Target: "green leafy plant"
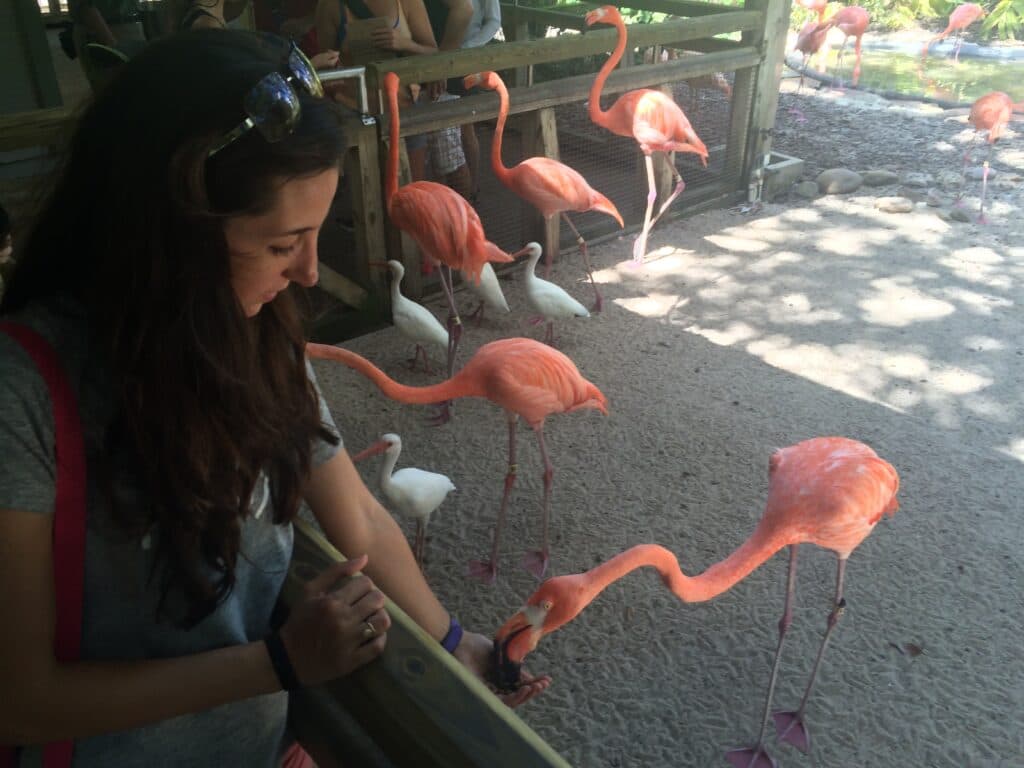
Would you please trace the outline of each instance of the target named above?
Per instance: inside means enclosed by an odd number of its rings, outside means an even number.
[[[1024,30],[1024,0],[999,0],[986,18],[983,24],[983,30],[987,33],[996,32],[996,36],[1003,39],[1016,39]]]

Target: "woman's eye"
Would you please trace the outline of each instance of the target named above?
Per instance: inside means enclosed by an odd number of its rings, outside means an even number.
[[[277,256],[286,256],[291,254],[295,250],[296,246],[295,243],[287,246],[280,246],[274,245],[270,246],[270,249],[273,254]]]

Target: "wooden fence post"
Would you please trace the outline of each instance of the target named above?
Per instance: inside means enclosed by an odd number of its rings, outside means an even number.
[[[382,295],[387,296],[386,274],[383,270],[369,269],[367,260],[386,258],[386,244],[384,232],[385,215],[381,182],[381,164],[376,125],[366,125],[353,121],[348,127],[352,149],[346,153],[344,170],[351,195],[355,239],[357,251],[362,257],[356,260],[355,270],[358,280],[364,284],[370,284]]]
[[[792,0],[745,0],[745,9],[762,11],[764,15],[764,25],[761,29],[743,33],[743,42],[760,48],[764,57],[753,78],[753,100],[751,104],[749,129],[747,133],[746,154],[743,167],[743,178],[749,186],[758,182],[763,171],[764,157],[771,151],[771,140],[778,103],[778,99]]]

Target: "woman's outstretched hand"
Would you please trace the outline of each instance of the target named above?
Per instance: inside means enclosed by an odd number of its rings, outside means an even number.
[[[375,659],[384,649],[391,620],[385,609],[385,596],[368,577],[360,573],[369,559],[365,555],[331,565],[306,584],[302,601],[293,607],[287,621],[279,632],[300,683],[304,685],[313,685],[343,676]]]
[[[496,691],[488,679],[493,645],[492,641],[483,635],[466,631],[454,654],[459,661],[488,685],[504,703],[513,708],[523,704],[543,692],[551,683],[551,676],[544,675],[536,677],[523,670],[517,688],[513,691],[506,693]]]

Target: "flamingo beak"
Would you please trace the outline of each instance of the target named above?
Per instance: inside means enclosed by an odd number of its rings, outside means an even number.
[[[511,618],[499,629],[494,638],[491,659],[490,679],[499,690],[506,692],[516,690],[519,685],[523,660],[528,653],[534,650],[542,634],[532,625],[524,611],[520,611]]]
[[[357,463],[362,460],[367,458],[384,452],[390,447],[391,443],[386,440],[379,440],[361,452],[352,457],[352,462]]]

